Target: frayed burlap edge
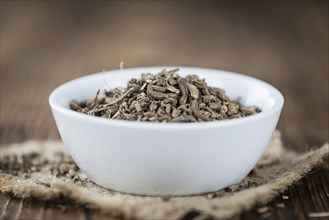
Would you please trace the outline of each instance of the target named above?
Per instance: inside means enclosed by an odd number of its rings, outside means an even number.
[[[299,155],[289,152],[282,148],[282,144],[279,133],[275,133],[270,145],[280,146],[267,151],[258,165],[263,166],[280,161],[282,155],[286,155],[286,159],[293,160],[293,164],[287,171],[283,172],[271,182],[256,187],[245,189],[241,191],[210,200],[205,196],[177,197],[172,197],[169,202],[164,202],[162,197],[149,197],[135,196],[118,193],[112,195],[100,196],[100,194],[78,186],[55,177],[47,180],[43,180],[41,175],[39,183],[34,180],[24,179],[8,174],[1,172],[0,189],[1,193],[9,193],[22,198],[31,197],[42,200],[55,201],[64,197],[69,199],[75,202],[98,210],[106,215],[116,216],[124,218],[153,219],[176,219],[180,218],[190,210],[196,210],[219,219],[229,218],[253,207],[257,204],[265,204],[313,169],[315,167],[322,164],[324,159],[329,156],[329,148],[328,143],[324,144],[321,148]],[[36,146],[36,142],[29,142],[27,147],[18,153],[22,154],[29,152]],[[9,155],[17,150],[8,146],[1,155]],[[58,151],[58,142],[43,142],[42,145],[52,145],[56,146]],[[52,154],[51,150],[46,150],[45,153]],[[53,147],[48,149],[54,149]]]

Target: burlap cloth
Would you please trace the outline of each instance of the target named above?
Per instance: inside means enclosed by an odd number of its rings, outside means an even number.
[[[251,208],[257,204],[265,204],[316,166],[320,165],[329,153],[328,142],[320,148],[303,154],[297,154],[284,148],[281,139],[280,133],[276,130],[266,151],[252,172],[239,183],[225,189],[203,195],[179,197],[159,197],[137,196],[115,192],[101,187],[91,182],[85,174],[81,172],[72,160],[62,142],[58,141],[30,141],[1,148],[0,192],[9,193],[18,197],[28,197],[55,202],[65,199],[77,204],[81,204],[100,211],[107,216],[120,218],[139,219],[180,219],[189,212],[193,210],[209,215],[217,219],[229,218]]]

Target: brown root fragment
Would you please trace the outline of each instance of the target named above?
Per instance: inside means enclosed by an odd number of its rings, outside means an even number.
[[[177,74],[179,69],[167,70],[163,69],[159,74],[143,73],[139,79],[133,78],[128,81],[126,88],[116,88],[104,91],[105,97],[99,98],[100,89],[97,91],[96,96],[90,99],[81,101],[72,100],[69,105],[72,110],[85,114],[111,119],[135,121],[168,122],[198,122],[231,119],[249,116],[260,112],[261,110],[254,106],[242,106],[238,101],[230,100],[226,95],[224,90],[219,88],[207,86],[205,79],[201,79],[196,75],[189,75],[182,77]]]

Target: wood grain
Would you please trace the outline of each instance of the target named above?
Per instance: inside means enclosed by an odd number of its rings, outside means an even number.
[[[119,63],[123,60],[126,67],[165,65],[196,66],[223,69],[244,73],[269,82],[281,90],[285,97],[285,105],[278,127],[283,133],[284,142],[292,149],[302,152],[314,146],[318,146],[328,140],[328,1],[201,1],[167,1],[125,1],[121,2],[111,1],[1,1],[1,36],[0,47],[1,95],[0,118],[1,126],[0,141],[1,145],[33,139],[58,139],[59,136],[48,105],[48,97],[51,91],[59,85],[71,79],[99,71],[119,68]],[[329,180],[328,167],[319,169],[285,192],[289,196],[289,200],[283,200],[280,196],[269,204],[271,215],[265,219],[308,219],[308,212],[329,212]],[[96,219],[103,218],[99,214],[83,207],[72,207],[68,204],[57,206],[52,204],[0,195],[0,219]],[[242,214],[239,218],[244,219],[262,218],[256,209]],[[285,203],[285,208],[277,208],[276,203]],[[190,213],[186,218],[191,219],[199,213]]]

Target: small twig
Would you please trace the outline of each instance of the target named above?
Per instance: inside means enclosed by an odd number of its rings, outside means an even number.
[[[94,107],[97,103],[98,96],[100,92],[100,90],[99,88],[95,96],[93,102]]]
[[[123,99],[133,90],[135,89],[133,88],[131,88],[125,92],[119,97],[110,102],[103,106],[103,107],[107,107],[112,105],[115,104]]]
[[[124,61],[121,61],[119,65],[120,66],[120,70],[123,71],[124,69]]]
[[[308,214],[308,217],[313,218],[314,218],[329,217],[329,212],[312,212]]]
[[[275,205],[277,206],[275,207],[281,208],[285,208],[285,204],[283,203],[279,203]]]
[[[82,111],[84,109],[78,105],[74,103],[72,103],[70,104],[78,108]]]
[[[282,199],[287,200],[289,199],[289,197],[285,195],[282,195]]]
[[[112,117],[111,119],[115,119],[120,113],[119,109]]]
[[[168,73],[175,72],[179,71],[179,68],[175,68],[173,69],[168,71]]]

